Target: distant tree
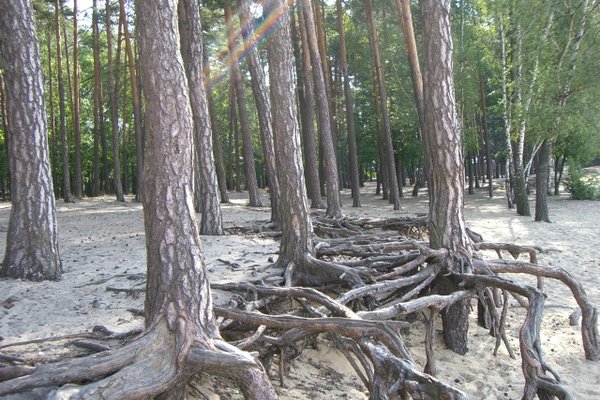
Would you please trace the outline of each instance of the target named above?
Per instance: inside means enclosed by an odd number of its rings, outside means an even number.
[[[73,116],[74,144],[74,193],[75,197],[80,198],[82,197],[82,175],[81,166],[82,162],[81,155],[81,134],[80,111],[80,95],[79,52],[78,29],[78,5],[77,0],[73,0],[73,5],[73,108],[72,112]]]
[[[33,16],[33,8],[30,0],[0,1],[0,57],[3,63],[7,102],[6,110],[10,128],[5,134],[10,137],[9,141],[12,207],[9,223],[5,256],[0,272],[0,276],[36,280],[58,280],[61,276],[62,270],[59,254],[56,225],[56,214],[49,158],[47,136],[47,121],[44,100],[42,74],[39,47]]]

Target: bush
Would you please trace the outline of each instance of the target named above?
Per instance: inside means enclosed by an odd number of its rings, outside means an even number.
[[[569,173],[565,183],[567,190],[571,193],[571,197],[575,200],[594,200],[600,198],[600,191],[597,187],[597,182],[591,177],[585,175],[581,169],[573,167],[574,168],[569,168]]]

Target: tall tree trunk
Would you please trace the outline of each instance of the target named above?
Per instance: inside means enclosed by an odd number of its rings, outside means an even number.
[[[212,130],[212,140],[216,171],[221,201],[223,203],[228,203],[229,199],[227,189],[227,180],[224,162],[223,149],[220,127],[216,114],[216,109],[212,93],[210,82],[211,82],[210,65],[205,41],[203,39],[203,62],[205,79],[204,79],[210,118],[210,123]]]
[[[117,38],[117,52],[116,57],[113,61],[112,27],[111,14],[111,4],[110,0],[106,0],[106,7],[105,11],[106,15],[105,24],[106,28],[107,46],[108,82],[109,101],[111,113],[113,168],[113,187],[117,201],[124,202],[124,197],[121,179],[121,172],[119,146],[119,116],[118,111],[120,72],[121,38],[121,27],[120,23]],[[113,62],[115,63],[113,69]]]
[[[202,30],[200,16],[200,9],[196,0],[179,0],[178,9],[181,50],[188,82],[194,126],[194,139],[195,159],[199,169],[200,187],[196,187],[195,191],[200,191],[202,219],[201,218],[200,233],[207,235],[220,235],[224,234],[221,212],[217,178],[213,156],[212,141],[212,134],[203,73],[202,74],[203,55]]]
[[[303,101],[300,105],[302,124],[302,136],[304,147],[304,152],[306,175],[305,173],[308,186],[308,194],[311,201],[311,208],[322,208],[321,198],[320,179],[321,181],[318,165],[318,157],[315,143],[314,124],[314,87],[311,61],[305,22],[303,7],[298,7],[298,23],[302,47],[302,68],[298,68],[298,75],[301,79],[304,86],[304,92]]]
[[[251,19],[249,0],[237,1],[239,12],[241,32],[245,42],[244,48],[249,47],[249,52],[247,59],[252,81],[252,89],[258,113],[258,118],[261,134],[261,141],[265,162],[271,202],[271,221],[281,228],[281,223],[279,199],[281,195],[280,192],[276,169],[272,126],[271,119],[271,107],[266,86],[264,80],[264,74],[260,63],[259,56],[256,46],[256,42],[258,39],[255,34],[255,29]]]
[[[61,1],[55,0],[55,17],[56,39],[57,70],[58,78],[59,102],[59,114],[61,138],[62,175],[62,182],[63,198],[66,203],[73,202],[71,192],[69,158],[69,152],[66,122],[65,93],[62,64],[61,26],[62,12]]]
[[[429,224],[430,244],[432,248],[447,248],[452,255],[448,260],[450,271],[463,272],[465,268],[470,273],[470,258],[473,252],[472,244],[467,232],[464,216],[464,169],[462,165],[461,133],[458,127],[455,105],[452,57],[453,47],[449,20],[450,0],[423,0],[421,4],[423,9],[424,75],[423,73],[424,91],[425,129],[423,133],[423,141],[429,190],[429,208],[430,220]],[[469,299],[464,299],[444,310],[443,315],[443,330],[445,342],[450,349],[460,354],[467,353],[467,343]],[[452,283],[443,281],[443,285]]]
[[[227,27],[229,54],[231,62],[231,74],[236,96],[237,106],[242,137],[242,142],[244,166],[244,172],[246,184],[246,188],[249,193],[249,205],[255,207],[262,207],[262,203],[258,189],[251,133],[250,132],[243,83],[238,61],[238,55],[236,49],[235,37],[231,15],[231,6],[225,5],[225,22]]]
[[[508,209],[514,208],[515,204],[514,182],[515,176],[515,171],[513,153],[513,148],[511,138],[512,115],[509,101],[508,84],[508,80],[507,76],[508,72],[507,56],[506,51],[506,36],[502,19],[501,18],[499,26],[500,30],[499,34],[501,45],[502,81],[503,116],[504,120],[506,147],[507,152],[506,159],[506,183],[505,185]]]
[[[481,106],[482,115],[481,122],[485,145],[486,168],[488,180],[488,194],[491,199],[493,196],[493,179],[492,168],[491,145],[491,141],[488,129],[487,118],[487,106],[485,86],[486,86],[484,75],[480,75],[479,79]]]
[[[380,105],[382,127],[384,135],[384,153],[387,170],[389,193],[389,202],[394,205],[394,210],[400,209],[399,192],[395,164],[395,158],[392,140],[390,123],[387,108],[387,97],[378,42],[371,0],[364,0],[365,9],[367,21],[369,28],[369,36],[372,52],[378,91],[378,97]]]
[[[81,159],[81,138],[80,115],[80,97],[79,93],[80,89],[79,74],[79,57],[78,53],[79,49],[78,38],[78,14],[77,0],[73,0],[73,5],[73,121],[75,146],[74,153],[74,193],[75,197],[80,198],[82,197],[82,182]]]
[[[93,167],[92,196],[98,196],[103,189],[100,168],[100,143],[104,130],[103,100],[100,59],[99,36],[97,0],[93,0],[92,23],[93,49],[94,79],[93,99],[94,107],[94,131],[93,154]]]
[[[49,118],[49,134],[51,137],[50,152],[52,179],[54,188],[54,193],[55,197],[58,197],[60,189],[58,167],[58,148],[55,111],[54,102],[54,85],[52,67],[52,48],[51,44],[52,36],[49,31],[46,35],[47,41],[48,67],[48,82],[49,92],[48,99],[50,115]],[[5,135],[5,143],[9,136]],[[10,144],[6,143],[7,151]],[[9,156],[8,151],[7,153],[7,160]],[[8,128],[5,128],[5,132],[7,132]],[[6,123],[4,127],[8,126]]]
[[[311,57],[313,69],[313,76],[315,88],[319,133],[325,171],[326,193],[327,207],[326,212],[326,216],[330,218],[342,218],[341,205],[339,191],[339,176],[337,166],[337,161],[333,139],[331,112],[326,88],[326,84],[322,67],[318,44],[312,7],[309,0],[302,0],[303,10],[309,50]]]
[[[142,191],[141,186],[143,170],[143,138],[142,111],[141,96],[138,89],[138,80],[136,68],[136,63],[130,36],[125,9],[124,0],[119,0],[120,14],[121,23],[123,24],[123,29],[125,40],[125,45],[132,97],[134,121],[136,152],[136,172],[135,176],[136,184],[135,201],[140,203]]]
[[[6,92],[3,73],[0,69],[0,109],[1,119],[4,137],[4,145],[2,151],[6,161],[4,165],[2,165],[2,171],[0,171],[2,183],[2,201],[6,201],[10,183],[9,158],[10,158],[9,145],[8,125],[6,103]],[[49,60],[50,58],[50,52],[49,54]]]
[[[4,79],[7,97],[6,112],[10,127],[8,132],[5,126],[5,137],[9,136],[12,207],[9,222],[5,254],[0,272],[0,276],[34,280],[56,280],[61,277],[62,269],[58,247],[56,214],[48,151],[47,126],[39,45],[35,29],[32,3],[28,0],[0,1],[0,53],[3,57]]]
[[[551,150],[550,140],[548,139],[543,140],[540,148],[537,153],[536,178],[536,198],[535,217],[535,221],[550,222],[547,201],[549,170],[549,162]]]
[[[343,79],[345,101],[346,117],[346,122],[348,138],[348,152],[350,163],[350,172],[351,190],[353,201],[353,207],[361,207],[360,198],[358,160],[357,152],[356,135],[354,120],[353,95],[350,87],[345,39],[345,34],[342,9],[341,0],[336,0],[336,4],[340,51],[340,62],[342,71]]]

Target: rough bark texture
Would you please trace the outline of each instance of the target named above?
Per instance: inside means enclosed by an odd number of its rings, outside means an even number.
[[[463,193],[464,171],[462,164],[461,134],[457,121],[455,106],[452,55],[453,46],[451,37],[449,16],[450,0],[427,0],[422,3],[423,7],[424,29],[423,35],[424,45],[424,93],[425,129],[423,133],[423,140],[429,191],[429,224],[430,244],[432,248],[447,248],[452,256],[448,266],[451,271],[462,272],[470,270],[470,258],[473,252],[471,240],[468,235],[463,213],[464,205]],[[467,351],[466,342],[468,323],[469,299],[458,301],[442,313],[444,324],[444,336],[447,346],[454,351],[463,354]],[[451,286],[451,282],[443,282],[442,286]]]
[[[11,136],[9,141],[12,206],[7,236],[7,245],[0,275],[31,280],[55,280],[60,278],[62,272],[57,239],[55,203],[50,168],[47,137],[47,127],[39,46],[35,30],[32,5],[29,0],[0,2],[0,57],[3,62],[7,99],[7,118],[10,122],[10,130],[5,129],[6,136]]]
[[[231,78],[233,82],[242,137],[244,168],[246,187],[249,193],[249,206],[262,207],[262,202],[259,196],[251,134],[249,128],[249,124],[246,104],[242,77],[239,66],[232,20],[231,15],[231,6],[225,5],[225,22],[227,26],[229,54],[231,65]]]
[[[252,81],[252,89],[258,113],[258,118],[261,134],[261,141],[265,162],[271,202],[271,221],[280,227],[281,225],[281,214],[279,202],[280,194],[280,190],[277,176],[271,113],[271,106],[260,61],[258,52],[256,48],[256,42],[259,38],[255,36],[255,28],[251,18],[249,0],[237,1],[239,12],[241,31],[245,43],[244,48],[249,47],[249,51],[247,59]]]
[[[341,218],[342,216],[339,192],[339,183],[337,163],[333,139],[331,112],[327,93],[326,84],[319,51],[312,6],[310,0],[302,0],[304,17],[310,55],[312,61],[314,85],[315,89],[318,120],[319,134],[324,165],[325,174],[327,207],[326,211],[326,215],[331,218]]]
[[[308,194],[311,201],[311,208],[322,208],[320,182],[320,176],[318,166],[318,160],[315,142],[314,125],[314,86],[312,76],[312,69],[308,47],[308,42],[306,30],[306,25],[304,21],[304,14],[301,7],[298,10],[298,23],[302,47],[302,68],[298,68],[298,74],[304,84],[303,101],[301,105],[302,131],[302,137],[304,146],[305,168],[308,187]]]
[[[105,21],[107,44],[108,79],[109,105],[111,113],[113,173],[113,188],[117,201],[124,202],[123,188],[121,180],[121,172],[119,146],[119,121],[118,106],[120,74],[120,62],[121,42],[120,37],[117,37],[117,55],[115,60],[113,60],[112,53],[112,34],[111,7],[110,0],[106,0]],[[113,61],[115,65],[113,68]]]
[[[354,120],[354,110],[352,90],[350,86],[348,68],[347,55],[345,39],[345,33],[343,21],[343,14],[341,0],[337,0],[336,5],[338,26],[340,53],[340,62],[342,70],[346,113],[346,121],[348,140],[348,153],[350,161],[350,172],[351,190],[353,201],[353,207],[360,207],[360,188],[357,149],[356,136]]]
[[[366,16],[369,27],[369,36],[371,47],[373,54],[373,60],[377,84],[377,99],[380,105],[381,119],[384,148],[383,153],[386,166],[389,197],[389,202],[394,205],[394,209],[398,210],[400,207],[398,183],[395,164],[395,158],[391,134],[389,115],[387,109],[387,95],[380,54],[371,0],[364,0]]]
[[[62,177],[62,191],[64,202],[72,202],[70,177],[68,142],[66,124],[65,95],[64,81],[63,77],[62,60],[61,29],[62,7],[60,1],[56,0],[54,5],[55,7],[55,21],[56,37],[57,67],[58,81],[59,103],[59,114],[61,138]]]
[[[203,55],[202,34],[200,16],[200,10],[197,2],[192,0],[180,0],[178,4],[179,23],[181,50],[188,82],[194,125],[194,139],[195,159],[199,166],[200,187],[196,187],[195,191],[200,191],[202,205],[201,209],[202,215],[199,233],[209,235],[223,235],[223,226],[218,189],[218,185],[212,146],[212,133],[203,74],[201,68],[203,61]]]

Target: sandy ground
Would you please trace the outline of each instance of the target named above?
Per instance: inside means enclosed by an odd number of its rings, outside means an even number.
[[[128,308],[143,308],[143,298],[108,292],[107,287],[142,288],[145,269],[145,247],[141,205],[132,202],[118,203],[111,198],[84,199],[74,204],[58,203],[58,222],[64,273],[62,281],[34,283],[17,280],[0,279],[0,347],[16,342],[88,331],[98,324],[120,332],[143,327],[143,319],[128,312]],[[530,217],[520,217],[506,207],[501,191],[492,199],[482,190],[466,197],[465,215],[469,226],[487,240],[539,246],[545,251],[538,257],[541,264],[564,267],[581,280],[593,304],[600,304],[600,201],[573,201],[564,196],[550,198],[549,206],[552,223],[534,223]],[[518,331],[525,312],[513,300],[509,311],[508,330],[518,359],[512,360],[504,347],[493,357],[494,339],[475,325],[474,316],[471,323],[469,353],[462,357],[443,349],[438,328],[437,346],[439,378],[460,387],[473,399],[520,399],[524,382],[518,352]],[[558,371],[575,399],[600,399],[600,363],[585,361],[581,343],[580,328],[569,326],[568,316],[576,305],[567,289],[560,284],[547,281],[545,290],[548,295],[542,333],[545,360]],[[367,399],[367,392],[342,355],[330,345],[326,335],[321,335],[319,341],[289,365],[285,388],[280,388],[275,370],[273,376],[281,399]],[[204,252],[211,281],[220,282],[253,278],[277,256],[278,243],[273,240],[257,237],[230,235],[222,237],[203,237]],[[270,214],[267,208],[248,208],[243,193],[232,193],[233,203],[223,206],[225,227],[268,221]],[[362,195],[363,208],[350,208],[349,192],[343,191],[344,211],[347,216],[382,218],[399,215],[385,202],[370,191]],[[0,351],[28,358],[59,358],[61,353],[41,345],[31,348],[9,347]],[[418,364],[424,365],[423,329],[418,321],[405,337]],[[204,397],[214,400],[240,398],[235,389],[224,389],[219,382],[208,381]],[[401,213],[427,212],[427,196],[403,198]],[[0,207],[0,231],[7,231],[10,204],[2,203]],[[214,292],[216,303],[227,302],[223,293]],[[6,236],[4,232],[0,237],[0,251],[4,251]]]

